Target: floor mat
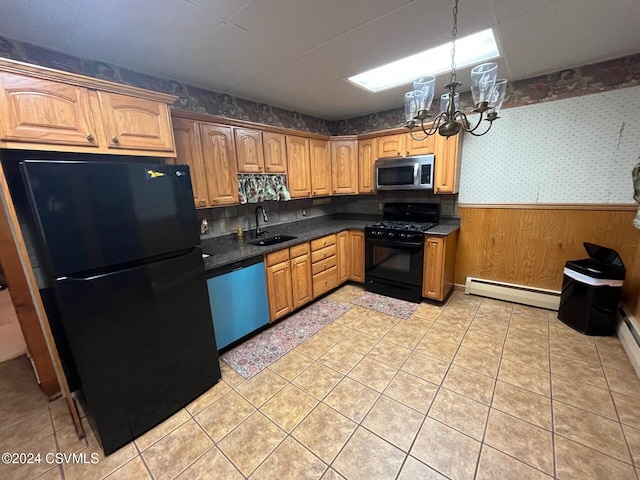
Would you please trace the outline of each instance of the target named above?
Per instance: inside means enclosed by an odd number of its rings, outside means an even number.
[[[264,369],[314,334],[349,310],[350,306],[324,299],[310,305],[302,310],[225,353],[220,357],[223,361],[245,378],[249,379]]]
[[[365,292],[360,296],[352,300],[351,303],[357,305],[373,310],[390,315],[403,319],[406,319],[418,308],[419,304],[389,297],[370,292]]]

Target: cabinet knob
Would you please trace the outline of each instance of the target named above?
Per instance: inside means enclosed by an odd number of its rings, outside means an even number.
[[[112,142],[116,144],[120,143],[119,142],[119,140],[117,136],[113,136],[112,138]]]
[[[86,137],[89,142],[93,142],[94,141],[94,137],[91,133],[87,133]]]
[[[408,150],[406,153],[406,156],[410,156],[408,155],[410,154]]]
[[[398,156],[401,156],[401,152],[399,150],[397,153]]]

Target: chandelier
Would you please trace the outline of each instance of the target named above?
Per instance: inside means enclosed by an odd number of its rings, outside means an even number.
[[[474,67],[471,72],[471,90],[475,106],[473,112],[479,113],[479,118],[476,124],[472,128],[465,113],[459,110],[459,94],[455,91],[462,84],[456,81],[455,42],[457,34],[457,24],[458,0],[454,0],[453,19],[450,81],[445,87],[449,92],[442,95],[440,101],[440,113],[435,117],[430,125],[425,125],[425,121],[431,117],[429,111],[434,97],[435,81],[435,76],[426,76],[416,79],[413,84],[413,90],[405,94],[405,115],[410,135],[415,140],[422,140],[438,132],[441,136],[448,137],[457,135],[461,130],[476,136],[482,136],[490,130],[493,123],[498,118],[498,112],[504,100],[507,84],[506,79],[497,79],[497,63],[486,63]],[[413,132],[417,126],[426,136],[416,139]],[[481,133],[477,131],[483,120],[488,121],[488,127]]]

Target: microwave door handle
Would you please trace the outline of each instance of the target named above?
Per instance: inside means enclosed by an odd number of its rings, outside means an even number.
[[[413,175],[414,181],[414,185],[417,189],[420,185],[420,176],[419,169],[420,171],[420,166],[419,162],[415,162],[417,163],[414,163],[414,170]]]

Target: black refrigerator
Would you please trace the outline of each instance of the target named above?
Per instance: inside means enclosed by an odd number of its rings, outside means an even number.
[[[26,160],[20,166],[41,239],[45,247],[54,292],[83,391],[105,454],[111,453],[169,417],[215,384],[221,376],[200,246],[199,231],[188,167],[156,164]]]

